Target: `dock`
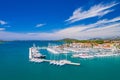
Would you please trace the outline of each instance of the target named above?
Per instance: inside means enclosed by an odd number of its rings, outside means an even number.
[[[79,63],[74,63],[72,62],[68,64],[73,65],[79,66],[81,64]]]
[[[76,63],[69,61],[65,61],[65,59],[62,63],[62,60],[56,61],[58,60],[53,60],[41,59],[32,59],[29,61],[33,62],[42,63],[43,62],[47,62],[51,64],[52,61],[55,66],[56,65],[61,65],[59,66],[66,65],[72,65],[79,66],[80,64],[81,63]],[[55,62],[53,62],[53,61],[54,61]]]

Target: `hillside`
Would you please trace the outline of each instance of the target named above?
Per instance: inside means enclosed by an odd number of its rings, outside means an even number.
[[[97,38],[86,40],[80,40],[74,39],[66,38],[58,41],[63,41],[67,43],[74,43],[72,42],[77,43],[95,43],[100,44],[107,43],[111,43],[116,41],[120,41],[120,38],[113,38],[105,39]]]

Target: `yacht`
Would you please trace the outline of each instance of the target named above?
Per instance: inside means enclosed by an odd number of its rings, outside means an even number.
[[[41,52],[40,54],[36,46],[35,45],[34,43],[33,46],[34,47],[29,48],[29,59],[42,59],[46,58],[46,56],[41,54]]]

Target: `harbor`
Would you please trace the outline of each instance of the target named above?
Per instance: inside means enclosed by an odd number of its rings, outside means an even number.
[[[100,46],[100,44],[96,46],[92,46],[92,48],[90,45],[86,44],[82,45],[84,44],[76,43],[73,43],[69,44],[62,44],[60,45],[48,44],[48,46],[44,47],[40,47],[35,45],[34,43],[33,46],[29,48],[29,60],[32,62],[38,62],[36,63],[46,62],[52,65],[57,65],[62,66],[67,64],[72,65],[80,65],[80,63],[76,63],[71,61],[68,59],[67,60],[67,56],[71,53],[71,56],[70,57],[74,59],[74,58],[89,59],[97,58],[106,57],[116,56],[120,56],[120,49],[118,49],[115,45],[111,44],[103,44],[105,45],[101,44]],[[41,50],[46,50],[51,53],[49,54],[51,55],[47,56],[44,53],[44,55],[38,51]],[[60,54],[61,56],[61,54],[65,56],[64,58],[61,58]],[[46,57],[50,57],[49,59]]]
[[[41,63],[41,62],[48,62],[49,64],[51,64],[51,65],[58,65],[58,66],[62,66],[67,64],[67,65],[76,65],[76,66],[79,66],[80,65],[80,63],[75,63],[68,60],[67,59],[62,59],[62,60],[48,60],[48,59],[46,59],[46,55],[42,55],[42,53],[39,52],[40,49],[47,49],[48,51],[51,51],[52,53],[55,53],[55,51],[54,51],[51,49],[51,50],[48,50],[48,48],[40,48],[40,47],[36,47],[35,44],[33,44],[33,47],[31,47],[29,48],[29,59],[31,62],[37,62],[37,63]],[[56,52],[58,54],[58,52]],[[52,51],[51,50],[52,50]]]
[[[49,46],[48,48],[49,48],[48,52],[49,51],[55,54],[61,53],[62,54],[66,52],[67,54],[72,53],[72,56],[70,57],[75,58],[94,58],[103,57],[118,56],[120,55],[120,49],[118,47],[119,44],[117,43],[112,43],[98,44],[93,45],[92,43],[92,45],[88,43],[72,43],[70,44],[65,44],[57,46],[51,46],[53,47]],[[59,51],[60,49],[60,53]]]

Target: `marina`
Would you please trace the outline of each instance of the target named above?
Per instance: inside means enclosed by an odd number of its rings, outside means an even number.
[[[58,54],[58,52],[56,52],[53,50],[48,48],[44,48],[36,47],[34,43],[32,48],[31,46],[29,49],[29,59],[31,62],[35,62],[39,63],[43,62],[47,62],[54,65],[62,66],[67,64],[70,65],[74,65],[78,66],[81,64],[79,63],[75,63],[68,60],[67,59],[67,58],[63,60],[49,60],[45,59],[46,57],[46,55],[41,55],[43,54],[39,53],[39,49],[46,49],[51,52],[55,54],[55,53]]]
[[[78,45],[78,43],[73,43],[71,44],[67,45],[69,44],[56,45],[48,44],[48,47],[38,47],[40,46],[36,47],[34,43],[32,48],[31,46],[29,49],[29,60],[32,62],[36,62],[40,63],[43,62],[47,62],[52,65],[57,65],[62,66],[66,64],[73,65],[80,65],[80,63],[75,63],[67,59],[67,55],[71,53],[72,54],[71,58],[75,58],[90,59],[104,57],[119,56],[120,54],[120,50],[114,46],[113,45],[109,47],[102,47],[101,44],[99,48],[99,46],[96,47],[95,45],[93,48],[89,47],[85,47],[85,46]],[[50,56],[49,54],[50,59],[46,58],[47,56],[42,54],[42,53],[39,52],[39,50],[46,50],[50,52]],[[60,58],[60,56],[61,54],[65,56],[65,58],[64,59]]]
[[[80,65],[80,63],[74,63],[68,60],[67,57],[68,54],[72,53],[72,56],[70,57],[75,58],[81,58],[86,59],[90,58],[90,59],[94,58],[103,57],[118,56],[120,55],[120,49],[119,49],[112,45],[113,46],[107,47],[102,47],[101,45],[99,46],[94,46],[93,48],[89,47],[81,46],[80,44],[78,45],[77,43],[73,43],[71,44],[67,45],[69,44],[56,45],[48,44],[48,47],[36,47],[34,43],[32,48],[31,46],[29,49],[29,60],[32,62],[47,62],[53,65],[57,65],[61,66],[67,64],[76,65]],[[39,52],[39,50],[43,50],[44,49],[50,52],[51,53],[50,57],[50,59],[46,59],[46,55],[41,55],[43,54]],[[67,58],[63,59],[60,59],[60,54],[62,54]],[[53,58],[51,58],[52,54],[53,56]]]

